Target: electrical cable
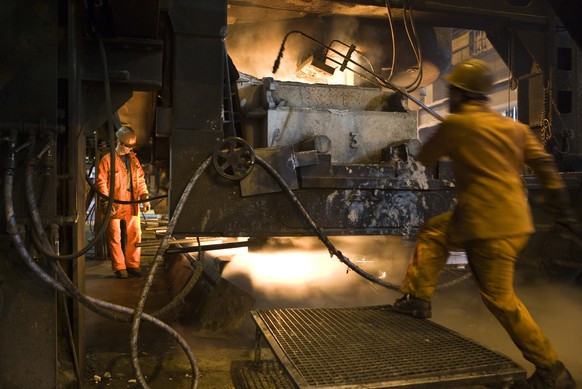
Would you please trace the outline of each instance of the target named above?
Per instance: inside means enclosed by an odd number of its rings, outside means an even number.
[[[58,255],[54,254],[48,250],[42,245],[37,245],[37,249],[45,256],[53,259],[66,260],[70,260],[75,259],[87,253],[103,236],[106,230],[107,225],[111,217],[111,213],[113,206],[114,195],[112,190],[107,198],[109,199],[105,214],[105,218],[99,230],[92,241],[91,241],[83,248],[74,253],[66,255]],[[108,75],[108,69],[106,56],[102,38],[98,34],[98,39],[102,62],[103,62],[104,80],[105,93],[107,112],[112,112],[111,94]],[[109,155],[111,160],[114,161],[115,155],[115,151],[113,145],[115,143],[113,131],[113,124],[111,119],[111,115],[108,115],[108,130],[109,135],[110,151]],[[36,204],[33,193],[27,193],[27,197],[31,204]],[[110,176],[110,182],[115,182],[115,169],[111,169]]]
[[[299,201],[291,189],[283,179],[270,164],[258,156],[256,156],[256,162],[261,166],[275,179],[294,206],[311,228],[317,236],[328,249],[331,255],[335,255],[341,262],[345,264],[351,269],[364,278],[374,283],[389,289],[397,291],[399,290],[399,286],[382,280],[369,274],[356,265],[332,244],[330,240],[316,224]]]
[[[375,70],[371,62],[364,53],[356,49],[352,50],[360,56],[360,57],[364,59],[370,68],[371,69],[366,69],[362,66],[366,71],[372,75],[376,74]],[[378,83],[373,82],[366,77],[364,77],[356,72],[350,68],[346,67],[347,68],[354,73],[365,79],[369,82],[371,82],[380,87],[385,87],[384,81],[379,77],[375,77]],[[337,42],[349,48],[350,46],[343,42],[339,40],[335,39],[330,42],[328,46],[330,48],[332,47],[333,43]],[[325,57],[330,60],[338,64],[340,62],[334,61],[328,57],[326,51]]]
[[[79,292],[57,261],[49,261],[65,285],[58,282],[37,264],[28,251],[20,233],[14,210],[13,194],[15,163],[15,152],[16,134],[14,130],[10,138],[9,145],[10,149],[8,163],[4,175],[4,183],[3,188],[5,213],[7,224],[7,230],[20,257],[29,268],[39,279],[59,292],[63,293],[83,303],[86,307],[99,314],[103,314],[102,308],[125,314],[121,317],[108,315],[117,320],[129,322],[129,318],[134,316],[135,310],[89,297]],[[178,342],[187,355],[194,373],[192,387],[196,388],[198,384],[198,369],[196,361],[186,341],[174,330],[164,322],[141,311],[140,315],[143,319],[163,329]],[[42,222],[39,218],[34,218],[33,223],[39,231],[39,235],[43,236]],[[42,244],[49,248],[48,238]]]
[[[31,219],[35,228],[33,230],[33,239],[38,239],[34,241],[38,247],[43,246],[49,251],[52,247],[44,229],[36,203],[33,186],[32,175],[35,156],[34,154],[35,150],[36,140],[35,134],[30,133],[28,143],[30,148],[25,165],[25,186]],[[61,304],[65,317],[68,339],[71,350],[74,370],[77,380],[77,386],[82,389],[82,382],[75,342],[73,337],[72,332],[68,309],[66,302],[65,295],[61,294]],[[34,208],[30,207],[31,201],[35,204]]]
[[[197,274],[202,269],[196,269],[185,288],[166,305],[152,315],[164,316],[178,305],[184,297],[189,291],[186,287],[192,289],[201,274]],[[97,34],[103,67],[104,76],[106,107],[108,112],[113,112],[111,100],[111,91],[109,85],[109,72],[107,64],[107,57],[101,36]],[[128,201],[116,200],[114,192],[110,191],[107,204],[107,208],[105,212],[106,216],[102,223],[99,238],[102,234],[102,231],[105,231],[111,214],[113,203],[128,204],[133,204],[145,202],[151,200],[164,199],[168,196],[151,197],[145,200]],[[113,130],[113,121],[111,115],[108,115],[107,121],[108,125],[109,143],[109,151],[110,160],[115,162],[115,140]],[[89,179],[85,174],[85,179],[94,190],[96,194],[106,197]],[[115,169],[111,169],[109,182],[115,182]],[[93,239],[95,243],[98,238]]]
[[[45,251],[50,252],[53,250],[45,230],[35,198],[34,192],[35,193],[33,180],[34,150],[31,148],[28,159],[25,165],[25,187],[27,195],[27,202],[29,213],[32,223],[33,230],[32,237],[36,248],[41,253]],[[57,267],[53,266],[56,273],[60,275],[63,282],[68,281],[68,276],[57,261]],[[110,315],[108,311],[100,311],[98,307],[92,307],[91,309],[112,320],[120,320],[118,317]],[[66,283],[65,287],[70,293],[76,286],[71,282],[70,284]],[[30,142],[34,145],[34,136],[31,136]],[[129,318],[126,318],[125,322],[129,322]]]
[[[418,80],[418,85],[415,86],[415,89],[421,86],[424,75],[424,65],[422,51],[422,47],[420,41],[419,35],[416,29],[416,24],[414,20],[413,10],[410,6],[410,22],[415,40],[418,56],[419,67]]]
[[[158,195],[143,199],[135,200],[120,200],[116,198],[113,198],[113,202],[116,204],[139,204],[156,200],[165,199],[169,196],[167,195]],[[85,180],[93,190],[98,197],[107,199],[109,202],[110,196],[103,193],[99,190],[95,184],[90,179],[89,175],[85,175]]]
[[[25,182],[30,215],[34,225],[33,235],[33,239],[36,238],[35,245],[43,251],[50,251],[50,244],[48,238],[44,230],[38,209],[35,203],[32,175],[33,177],[34,151],[31,146],[25,170]],[[65,288],[69,294],[73,295],[80,301],[93,311],[107,318],[118,321],[127,322],[131,322],[131,316],[126,315],[122,316],[118,316],[106,310],[101,309],[99,305],[95,305],[92,301],[75,292],[76,288],[62,268],[58,262],[50,262],[54,269],[65,284]],[[193,274],[184,288],[166,305],[151,315],[153,317],[161,317],[166,315],[171,312],[179,305],[194,286],[202,273],[202,266],[197,266]],[[34,140],[32,135],[28,145],[34,146]]]
[[[308,224],[316,235],[327,248],[332,256],[334,255],[350,269],[367,280],[391,290],[400,291],[400,286],[383,280],[373,276],[365,271],[355,264],[333,245],[329,239],[319,227],[315,223],[300,202],[291,189],[284,180],[278,173],[269,163],[258,156],[255,156],[257,163],[267,171],[277,182],[296,209]],[[472,273],[468,273],[456,279],[436,286],[436,289],[442,289],[454,285],[470,277]]]
[[[38,267],[28,252],[19,234],[14,215],[13,205],[7,206],[6,211],[8,224],[11,228],[10,232],[19,254],[43,281],[54,287],[59,291],[69,293],[81,301],[92,302],[98,306],[112,307],[113,305],[98,300],[94,301],[90,298],[79,293],[74,294],[70,287],[75,285],[68,284],[69,290],[63,287]],[[36,248],[44,255],[53,259],[74,259],[83,255],[102,237],[111,214],[114,197],[113,191],[110,192],[105,220],[95,239],[84,248],[73,254],[67,255],[56,255],[43,245],[42,236],[46,237],[38,209],[35,210],[36,204],[34,197],[34,190],[27,194],[27,199],[32,211],[33,224],[42,228],[36,230],[42,241],[34,239]],[[143,304],[138,312],[127,309],[121,311],[131,314],[134,320],[139,322],[142,316],[168,331],[180,344],[189,358],[194,373],[192,388],[198,387],[198,368],[194,357],[187,343],[169,326],[157,319],[143,312]],[[11,161],[6,171],[5,192],[5,200],[12,202],[12,195],[7,197],[6,193],[12,190],[15,165],[14,159],[15,151],[16,135],[14,132],[14,139],[10,144],[12,148]],[[111,95],[109,87],[108,72],[103,43],[99,35],[99,41],[104,67],[106,98],[108,109],[111,113]],[[110,114],[108,120],[110,148],[110,157],[114,162],[114,146],[113,127]],[[29,161],[27,165],[28,177],[32,177],[33,163]],[[115,169],[111,169],[110,176],[110,183],[115,181]],[[95,305],[89,304],[89,309],[95,309]],[[140,384],[147,386],[143,380]],[[62,279],[64,271],[60,272]],[[65,273],[63,278],[68,278]],[[133,363],[135,358],[131,358]]]
[[[73,365],[74,372],[77,379],[77,385],[78,389],[83,389],[81,373],[79,363],[78,356],[76,350],[76,342],[75,344],[69,313],[66,299],[64,294],[59,294],[60,297],[62,310],[64,314],[64,321],[66,322],[67,336],[69,343],[70,350],[72,355]]]
[[[330,57],[325,57],[332,62],[337,64],[351,71],[375,85],[393,90],[401,93],[431,115],[440,121],[445,120],[442,116],[412,95],[405,89],[388,80],[382,79],[381,76],[373,73],[368,69],[353,60],[342,53],[318,41],[314,38],[298,30],[292,30],[287,33],[284,38],[278,55],[273,66],[273,73],[275,73],[280,65],[280,61],[283,56],[285,42],[291,34],[298,34],[333,52],[346,60],[339,62]],[[377,80],[381,80],[381,84],[373,80],[345,64],[351,63],[362,69],[367,73],[373,75]]]
[[[420,84],[422,80],[423,69],[422,64],[422,55],[418,38],[414,25],[413,14],[412,8],[410,8],[410,16],[407,15],[409,14],[408,9],[409,5],[405,4],[403,8],[403,22],[407,37],[414,55],[415,55],[417,61],[418,71],[414,81],[408,85],[404,87],[408,92],[412,92],[416,90]],[[410,28],[408,23],[408,19],[410,19]]]
[[[393,76],[394,70],[396,63],[396,48],[394,28],[392,14],[392,10],[390,4],[390,0],[385,0],[390,31],[392,47],[392,60],[390,68],[390,73],[387,79],[389,81],[391,81]]]
[[[147,384],[141,370],[138,353],[138,344],[139,328],[146,300],[157,268],[163,259],[163,255],[169,244],[169,241],[182,211],[185,203],[190,196],[192,189],[199,178],[210,164],[212,157],[208,157],[198,168],[186,186],[174,210],[174,212],[168,223],[166,231],[161,241],[151,267],[147,276],[146,281],[134,312],[131,328],[131,337],[130,341],[131,355],[131,363],[134,369],[137,382],[144,388],[148,388]]]

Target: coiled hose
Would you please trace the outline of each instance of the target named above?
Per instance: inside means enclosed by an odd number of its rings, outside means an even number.
[[[64,293],[82,303],[89,309],[99,314],[103,314],[116,320],[129,322],[130,316],[135,319],[136,315],[164,330],[177,341],[187,355],[193,372],[192,388],[198,388],[198,369],[196,360],[187,342],[172,328],[162,321],[150,315],[143,313],[143,305],[139,311],[93,298],[80,293],[76,287],[70,280],[60,265],[55,261],[51,261],[51,265],[59,276],[61,282],[57,281],[38,265],[29,252],[20,233],[15,214],[14,207],[13,195],[15,164],[15,153],[16,133],[12,132],[9,143],[9,157],[8,164],[5,170],[3,190],[5,214],[7,225],[7,230],[20,257],[32,272],[42,281],[59,292]],[[42,227],[42,223],[38,225],[39,218],[33,218],[38,242],[48,250],[51,246]],[[113,314],[107,310],[123,314],[119,316]]]
[[[168,223],[166,231],[161,241],[155,256],[133,316],[131,327],[131,337],[130,341],[131,351],[131,363],[136,374],[137,382],[144,388],[148,388],[147,384],[143,376],[139,362],[138,351],[138,342],[139,328],[146,299],[153,281],[156,270],[160,263],[162,262],[164,253],[167,248],[178,219],[191,192],[195,184],[202,174],[210,164],[212,158],[208,157],[198,168],[186,186],[176,207],[173,214]]]

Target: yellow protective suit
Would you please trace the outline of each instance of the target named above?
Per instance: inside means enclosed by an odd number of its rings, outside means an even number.
[[[108,246],[111,257],[113,271],[123,270],[127,268],[132,268],[136,269],[140,267],[140,257],[141,249],[134,244],[141,242],[141,231],[138,204],[113,204],[113,215],[108,224]],[[129,201],[139,200],[144,195],[148,195],[148,191],[144,176],[144,172],[135,154],[130,151],[130,172],[126,169],[126,165],[115,152],[115,169],[114,196],[116,200]],[[109,195],[111,163],[109,153],[101,159],[96,178],[96,186],[104,195]],[[121,243],[121,219],[126,221],[127,241],[124,254]],[[128,183],[131,176],[131,185]]]
[[[525,164],[533,169],[544,188],[553,189],[565,188],[553,159],[543,148],[527,126],[500,115],[491,109],[483,101],[471,100],[462,105],[458,112],[446,118],[433,136],[423,145],[417,160],[428,166],[435,164],[440,158],[448,157],[452,160],[458,198],[454,212],[440,215],[428,220],[419,233],[418,243],[400,291],[430,302],[439,273],[445,265],[449,250],[464,249],[483,300],[488,308],[504,327],[525,358],[539,367],[549,367],[559,361],[555,351],[514,291],[513,282],[515,261],[534,230],[531,212],[521,177]]]

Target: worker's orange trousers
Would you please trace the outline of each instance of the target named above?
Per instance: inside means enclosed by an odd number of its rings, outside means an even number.
[[[487,307],[503,326],[526,359],[538,367],[550,367],[558,361],[556,353],[549,341],[535,322],[522,302],[516,295],[513,288],[515,261],[529,240],[529,235],[522,235],[497,239],[475,240],[461,243],[454,243],[454,238],[448,235],[452,213],[444,213],[427,221],[420,232],[416,248],[401,287],[401,292],[427,301],[431,301],[440,271],[444,268],[450,251],[464,249],[482,298]]]
[[[125,255],[122,249],[121,232],[121,219],[110,219],[108,226],[108,246],[111,258],[113,271],[122,270],[128,268],[140,268],[140,256],[141,248],[134,245],[141,242],[141,235],[140,220],[139,216],[131,216],[128,211],[125,216],[127,239],[125,249]]]

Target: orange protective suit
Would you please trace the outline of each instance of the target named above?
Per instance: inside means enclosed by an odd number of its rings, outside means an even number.
[[[141,233],[139,213],[139,204],[114,204],[113,206],[113,214],[108,224],[108,246],[111,257],[113,271],[123,270],[127,268],[139,268],[141,249],[134,244],[141,242]],[[125,164],[117,153],[115,153],[115,181],[113,186],[115,200],[134,201],[148,195],[147,187],[144,176],[144,172],[135,154],[136,153],[129,152],[131,179],[131,186],[129,184],[128,171]],[[111,163],[109,153],[101,159],[96,180],[96,186],[104,195],[109,195]],[[121,220],[126,220],[127,242],[124,255],[121,245]],[[127,189],[131,187],[131,192]]]
[[[484,303],[503,326],[526,359],[542,368],[553,366],[558,360],[555,350],[532,318],[524,305],[514,292],[513,281],[515,262],[534,229],[531,213],[521,176],[525,163],[533,169],[543,187],[549,189],[559,189],[564,187],[552,157],[546,153],[529,128],[523,124],[501,116],[480,101],[473,100],[462,105],[458,113],[450,116],[442,123],[435,134],[424,144],[417,160],[430,167],[443,157],[449,157],[453,162],[458,198],[454,212],[440,215],[428,220],[420,231],[417,246],[401,288],[401,292],[431,302],[439,272],[443,269],[450,251],[461,248],[465,250]]]

